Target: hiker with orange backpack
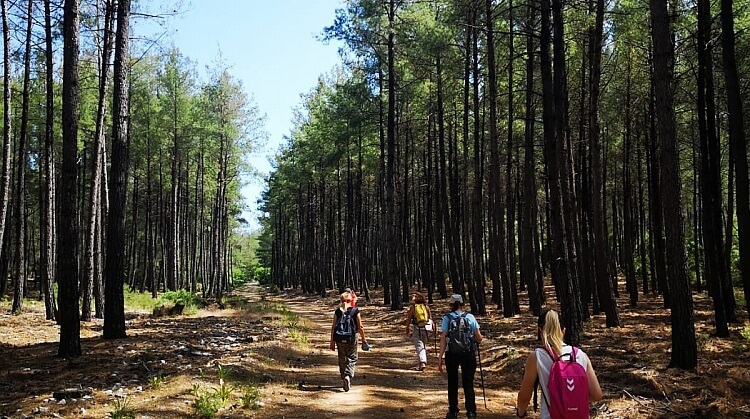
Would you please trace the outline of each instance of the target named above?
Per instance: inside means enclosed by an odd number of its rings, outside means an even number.
[[[563,338],[565,330],[561,325],[560,315],[552,309],[542,313],[538,319],[538,337],[542,342],[542,347],[536,349],[527,357],[523,380],[517,398],[516,415],[521,418],[527,416],[527,409],[536,385],[537,378],[542,391],[543,401],[540,417],[544,419],[553,418],[589,418],[589,402],[602,400],[603,394],[591,362],[586,353],[578,348],[564,344]]]
[[[430,309],[424,296],[420,293],[413,294],[410,306],[406,316],[405,324],[406,328],[406,335],[410,336],[415,348],[419,363],[418,370],[421,371],[425,369],[427,365],[427,358],[426,343],[429,336],[429,330],[432,330],[432,317]]]
[[[362,350],[367,351],[371,348],[367,341],[360,314],[357,308],[352,306],[353,298],[351,293],[346,292],[341,294],[340,299],[341,303],[339,308],[335,310],[331,331],[330,350],[338,349],[338,365],[344,391],[348,392],[355,373],[355,368],[358,357],[358,336],[360,336],[362,341]]]

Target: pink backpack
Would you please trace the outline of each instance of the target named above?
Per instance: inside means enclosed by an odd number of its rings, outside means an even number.
[[[577,348],[573,346],[571,354],[566,354],[558,357],[550,346],[546,348],[553,361],[547,383],[547,403],[551,417],[568,419],[589,418],[589,390],[587,373],[583,366],[576,361]],[[569,356],[569,361],[562,360],[565,355]]]

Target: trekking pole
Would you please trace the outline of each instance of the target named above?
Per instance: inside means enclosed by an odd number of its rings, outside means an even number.
[[[488,410],[487,403],[483,373],[483,371],[481,359],[481,352],[478,343],[475,343],[476,346],[479,363],[480,371],[480,375],[482,388],[482,392],[483,396],[485,409]]]
[[[437,340],[437,331],[435,330],[435,326],[433,326],[434,343],[434,347],[436,355],[436,357],[440,355],[438,353]]]

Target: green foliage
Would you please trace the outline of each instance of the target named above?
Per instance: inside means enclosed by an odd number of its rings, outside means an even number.
[[[152,311],[156,307],[162,303],[157,299],[152,298],[151,293],[143,293],[135,291],[129,291],[126,286],[124,293],[124,303],[126,308],[131,310]]]
[[[200,383],[193,383],[191,389],[190,394],[194,396],[194,397],[198,397],[200,396],[202,387]]]
[[[233,252],[233,275],[232,280],[235,287],[240,286],[245,283],[252,280],[257,280],[252,276],[253,267],[257,262],[256,252],[258,245],[258,233],[249,234],[241,233],[234,235],[231,239],[232,243],[231,245]]]
[[[115,399],[113,402],[113,410],[109,412],[108,417],[111,419],[135,419],[136,415],[135,411],[130,407],[130,399],[126,397],[121,399]]]
[[[234,371],[235,370],[231,367],[227,367],[220,364],[217,364],[217,376],[222,380],[228,379],[229,378],[233,375]]]
[[[238,287],[250,281],[250,277],[247,272],[243,269],[239,269],[235,268],[232,273],[232,282],[235,287]]]
[[[179,290],[177,291],[169,291],[164,293],[161,297],[161,301],[167,301],[173,303],[180,303],[185,305],[185,307],[197,307],[201,306],[202,302],[202,298],[198,295],[189,291],[185,290]]]
[[[747,326],[743,328],[741,332],[741,336],[745,339],[746,343],[750,343],[750,326]]]
[[[203,392],[198,394],[192,405],[197,415],[202,418],[215,418],[221,406],[220,400],[212,393]]]
[[[225,403],[231,398],[233,390],[234,390],[234,386],[228,384],[224,379],[220,379],[219,387],[214,390],[215,397],[223,403]]]
[[[271,281],[270,268],[258,265],[252,266],[251,275],[251,279],[263,285],[271,285]]]
[[[248,386],[243,389],[243,393],[240,397],[240,404],[242,408],[247,408],[258,409],[261,407],[258,402],[260,398],[261,394],[260,390],[253,386]]]
[[[302,332],[295,328],[291,328],[289,331],[289,337],[293,340],[299,344],[305,345],[309,343],[308,336],[306,333]]]
[[[204,391],[200,384],[192,384],[191,394],[196,398],[193,402],[193,408],[200,417],[205,418],[212,418],[216,416],[218,412],[232,397],[235,386],[228,384],[223,378],[219,380],[219,387]]]
[[[166,378],[162,376],[158,375],[154,376],[149,379],[149,386],[153,389],[157,389],[161,387],[166,381]]]

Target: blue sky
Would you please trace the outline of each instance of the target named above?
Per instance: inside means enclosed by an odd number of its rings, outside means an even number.
[[[185,55],[195,62],[199,70],[217,59],[220,51],[223,59],[231,68],[230,72],[242,82],[248,95],[266,118],[265,128],[269,135],[269,140],[265,147],[252,155],[250,160],[255,169],[265,174],[270,170],[268,159],[278,148],[292,127],[293,108],[301,103],[300,94],[307,93],[316,83],[320,75],[331,71],[338,62],[338,43],[324,44],[316,39],[326,26],[333,25],[336,9],[343,6],[342,0],[194,0],[176,8],[180,15],[164,21],[169,33],[160,42],[165,45],[173,44]],[[259,180],[245,179],[249,184],[241,190],[251,211],[246,216],[254,229],[257,225],[255,207],[263,187]],[[138,19],[134,24],[137,34],[147,31],[143,21]],[[170,5],[175,2],[163,1],[159,3]]]

